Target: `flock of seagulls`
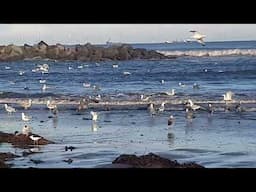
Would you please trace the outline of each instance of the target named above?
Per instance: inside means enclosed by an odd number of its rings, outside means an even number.
[[[196,117],[194,113],[196,111],[201,109],[206,111],[210,114],[213,114],[215,110],[212,104],[210,103],[208,103],[207,107],[203,107],[194,103],[191,99],[189,99],[184,103],[185,107],[186,118],[189,120],[191,120],[195,118]],[[149,113],[153,116],[157,114],[156,113],[164,112],[165,108],[165,102],[162,102],[159,108],[155,109],[154,104],[152,103],[149,104],[148,109]],[[234,93],[230,91],[227,91],[223,96],[223,101],[227,104],[230,102],[232,101],[232,95],[234,95]],[[241,106],[241,100],[238,105],[235,106],[235,111],[238,112],[244,112],[245,110],[246,109]],[[168,119],[168,126],[174,125],[173,124],[175,119],[173,115],[170,115]]]

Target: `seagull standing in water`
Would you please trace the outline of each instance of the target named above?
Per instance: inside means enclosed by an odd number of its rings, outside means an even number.
[[[190,37],[194,39],[198,41],[197,42],[201,44],[203,46],[205,46],[204,37],[205,39],[206,35],[204,35],[198,32],[199,31],[192,30],[189,32],[193,33],[193,36]]]
[[[21,106],[24,107],[25,111],[26,110],[31,107],[32,103],[32,99],[27,100],[29,101],[25,101],[21,102]]]
[[[97,121],[98,117],[98,113],[96,112],[91,111],[90,114],[92,115],[92,119],[93,121]]]
[[[171,115],[168,120],[168,126],[169,126],[173,125],[174,121],[174,119],[173,115]]]
[[[48,99],[46,104],[48,109],[52,110],[56,108],[57,110],[57,105],[50,102],[52,101],[49,100]]]
[[[188,107],[194,111],[195,111],[201,108],[199,105],[195,105],[192,101],[192,100],[189,99],[188,102]]]
[[[165,102],[162,102],[160,108],[158,110],[159,112],[163,112],[165,109]]]
[[[245,110],[245,109],[241,107],[241,102],[240,100],[239,104],[237,104],[235,108],[237,113],[238,112],[241,113],[239,112],[244,112]]]
[[[16,112],[16,109],[12,107],[7,105],[8,104],[3,105],[5,106],[5,110],[10,114],[11,113]]]
[[[233,92],[229,91],[227,92],[223,95],[222,94],[223,97],[223,99],[226,103],[228,101],[232,101]]]
[[[25,121],[30,121],[32,117],[30,116],[25,115],[22,111],[22,120]]]
[[[28,136],[29,134],[30,132],[31,134],[31,128],[29,126],[25,125],[24,126],[22,130],[22,134],[23,134]]]
[[[211,103],[210,104],[209,102],[207,111],[211,114],[213,114],[214,110],[214,109]]]
[[[140,97],[141,101],[148,101],[150,97],[144,97],[143,93]]]
[[[155,111],[153,103],[150,103],[149,107],[148,108],[149,111],[152,116],[156,114],[156,111]]]
[[[165,92],[166,95],[170,96],[174,96],[175,94],[175,89],[172,89],[171,92]]]

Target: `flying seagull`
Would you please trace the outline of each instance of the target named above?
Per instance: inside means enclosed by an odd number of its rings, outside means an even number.
[[[205,35],[204,35],[198,32],[199,31],[192,30],[189,32],[193,33],[193,36],[190,37],[196,40],[197,40],[198,44],[199,43],[203,46],[205,46],[205,43],[203,39],[207,36]]]

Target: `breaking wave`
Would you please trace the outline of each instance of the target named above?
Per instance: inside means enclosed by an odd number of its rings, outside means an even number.
[[[201,57],[209,57],[226,56],[239,55],[239,56],[243,55],[256,56],[256,49],[227,49],[223,50],[198,50],[180,51],[156,51],[167,56],[184,56]]]

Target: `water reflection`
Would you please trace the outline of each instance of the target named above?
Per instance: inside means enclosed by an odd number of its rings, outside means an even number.
[[[174,133],[170,132],[167,134],[167,139],[170,147],[173,146],[175,138],[175,137]]]
[[[92,132],[97,132],[99,127],[97,123],[98,122],[92,121],[91,128]]]
[[[57,116],[54,116],[52,119],[54,129],[55,128],[57,128],[58,124],[58,120]]]

